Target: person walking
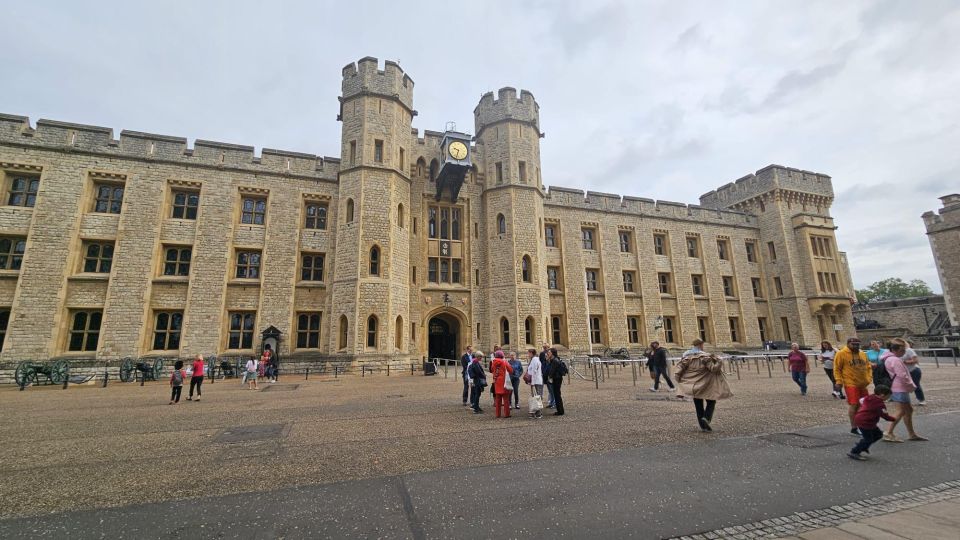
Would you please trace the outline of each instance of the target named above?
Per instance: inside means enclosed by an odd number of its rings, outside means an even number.
[[[834,390],[845,390],[848,407],[848,415],[851,428],[850,433],[855,436],[860,435],[855,424],[854,418],[859,407],[861,399],[869,395],[868,388],[873,379],[871,365],[864,351],[860,350],[861,342],[859,338],[854,337],[847,339],[846,346],[838,351],[835,355],[833,364],[834,368],[833,373],[835,381]]]
[[[510,379],[513,369],[505,359],[502,351],[496,351],[490,367],[490,371],[493,378],[495,417],[500,419],[502,411],[504,418],[510,418],[510,401],[512,392],[509,387]]]
[[[467,345],[464,354],[460,357],[461,371],[461,376],[463,384],[462,399],[462,404],[464,407],[469,406],[468,399],[470,386],[467,371],[472,360],[473,352],[471,345]]]
[[[568,371],[564,362],[560,359],[556,348],[549,348],[547,355],[550,366],[548,371],[549,383],[553,389],[553,396],[555,409],[554,416],[563,416],[565,412],[562,396],[562,389],[563,377],[567,375]]]
[[[258,367],[257,363],[252,356],[248,360],[245,366],[245,379],[248,385],[248,389],[258,390],[258,383],[257,381],[258,375],[257,371]]]
[[[863,461],[867,459],[862,453],[869,453],[870,446],[883,437],[883,432],[878,428],[879,419],[883,418],[889,421],[893,421],[897,419],[886,413],[885,402],[891,395],[891,389],[884,385],[876,385],[873,394],[862,399],[860,407],[855,417],[855,423],[862,439],[846,455],[852,459]]]
[[[199,401],[201,396],[201,388],[204,378],[204,368],[205,368],[203,356],[199,354],[197,354],[192,364],[192,372],[189,391],[187,400],[190,401]],[[193,399],[194,390],[196,390],[197,397],[196,400]]]
[[[654,380],[653,386],[650,389],[651,392],[658,392],[660,385],[660,378],[663,377],[670,390],[675,390],[676,388],[670,377],[667,365],[667,353],[665,348],[661,347],[659,341],[653,341],[650,345],[650,353],[648,357],[648,368]]]
[[[678,365],[676,376],[677,383],[691,387],[689,394],[692,396],[699,426],[702,432],[713,432],[711,424],[714,415],[717,400],[729,398],[733,395],[724,375],[722,362],[719,358],[700,349],[698,353],[686,354],[682,357]],[[694,341],[694,348],[702,347],[702,341],[698,339]]]
[[[882,439],[887,442],[904,442],[893,433],[896,427],[901,420],[906,427],[909,441],[925,441],[929,440],[915,433],[912,419],[913,411],[910,394],[915,391],[916,387],[903,360],[908,348],[904,340],[898,338],[891,341],[889,350],[882,358],[884,366],[892,381],[891,390],[891,402],[895,403],[897,407],[895,418],[888,427]]]
[[[917,405],[921,406],[925,406],[925,396],[920,382],[922,377],[922,374],[919,363],[920,357],[914,350],[909,342],[905,342],[906,346],[906,350],[902,359],[907,368],[912,380],[916,387],[914,393],[917,400]]]
[[[801,395],[806,397],[807,391],[807,384],[806,379],[809,372],[809,363],[806,354],[800,351],[798,343],[792,343],[790,351],[787,356],[793,381],[800,387]]]
[[[548,403],[547,408],[553,408],[555,404],[552,385],[548,383],[549,369],[549,361],[547,357],[551,346],[549,343],[544,342],[542,345],[542,349],[539,355],[539,358],[541,362],[541,368],[544,381],[547,381],[546,386],[548,394]]]
[[[526,371],[531,389],[531,397],[530,416],[534,418],[542,418],[542,409],[543,405],[542,400],[544,382],[542,372],[542,364],[535,349],[532,348],[528,350],[528,363]]]
[[[511,351],[509,354],[509,358],[508,362],[513,370],[510,375],[511,382],[513,387],[512,395],[514,404],[514,409],[520,409],[519,402],[519,386],[521,377],[523,373],[523,365],[517,358],[516,352]]]
[[[832,395],[835,399],[843,399],[844,397],[842,390],[837,390],[837,384],[834,375],[834,359],[836,352],[831,343],[827,341],[821,341],[821,348],[820,359],[823,365],[823,368],[831,383]]]
[[[881,360],[882,355],[888,351],[881,347],[880,341],[872,340],[866,353],[867,357],[871,364],[873,382],[874,386],[884,383],[880,381],[877,378],[883,374],[885,369]]]
[[[483,412],[480,406],[480,398],[484,388],[487,383],[484,369],[481,362],[483,355],[480,351],[473,352],[472,360],[467,371],[467,375],[470,386],[470,398],[471,408],[474,414],[480,414]]]
[[[185,374],[183,370],[183,361],[177,360],[174,365],[174,370],[170,377],[171,395],[171,399],[169,404],[172,405],[179,403],[181,395]]]

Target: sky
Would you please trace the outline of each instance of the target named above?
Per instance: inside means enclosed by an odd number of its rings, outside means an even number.
[[[442,131],[449,120],[472,133],[474,108],[482,94],[507,85],[530,90],[540,104],[543,184],[693,203],[704,193],[773,163],[832,176],[839,249],[847,251],[857,289],[884,278],[923,279],[936,291],[941,290],[920,214],[940,208],[938,197],[960,191],[960,1],[688,1],[641,2],[631,1],[342,2],[246,1],[87,2],[0,0],[6,24],[0,35],[0,112],[110,127],[170,135],[266,147],[337,156],[341,126],[336,121],[342,66],[366,56],[397,61],[414,81],[415,128]]]

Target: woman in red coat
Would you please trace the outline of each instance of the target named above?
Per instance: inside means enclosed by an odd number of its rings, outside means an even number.
[[[504,416],[510,418],[510,403],[511,391],[505,388],[505,382],[513,371],[513,369],[505,359],[502,351],[498,351],[494,353],[494,359],[490,366],[490,370],[494,378],[493,384],[495,396],[495,416],[499,418],[501,415],[501,407],[504,411]]]

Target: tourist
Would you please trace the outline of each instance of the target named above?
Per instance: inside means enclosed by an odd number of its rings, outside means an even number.
[[[910,394],[915,391],[916,387],[903,360],[908,347],[904,340],[897,338],[890,343],[889,350],[882,358],[887,372],[892,380],[891,391],[891,401],[897,405],[896,417],[888,427],[883,437],[884,442],[904,442],[894,434],[894,430],[901,420],[907,428],[909,441],[928,441],[915,432],[912,419],[913,413]]]
[[[495,418],[500,418],[502,411],[505,418],[510,418],[510,402],[512,391],[510,385],[510,380],[513,370],[509,363],[504,359],[504,355],[502,351],[496,351],[489,370],[493,378],[494,401],[495,413]]]
[[[258,376],[257,369],[257,363],[252,357],[248,359],[245,368],[245,379],[248,385],[248,389],[258,390],[257,377]]]
[[[722,361],[715,356],[702,350],[703,340],[695,339],[692,346],[701,351],[694,354],[684,354],[677,367],[676,378],[678,384],[689,384],[692,388],[691,395],[693,399],[699,425],[702,432],[712,432],[712,422],[717,401],[731,397],[732,395],[723,370]]]
[[[883,433],[878,427],[878,422],[881,417],[889,421],[895,421],[895,418],[886,413],[885,402],[891,395],[891,389],[883,384],[874,387],[874,394],[862,398],[859,410],[855,416],[855,424],[860,434],[861,439],[846,456],[861,461],[867,458],[862,456],[863,452],[869,453],[870,446],[883,437]]]
[[[549,363],[547,358],[548,352],[551,347],[549,343],[544,342],[542,345],[542,349],[539,355],[539,358],[541,362],[541,368],[543,377],[545,381],[548,381],[548,377]],[[555,404],[554,402],[553,389],[551,385],[547,382],[546,386],[548,394],[548,403],[547,408],[553,408]]]
[[[920,407],[925,405],[925,396],[920,383],[922,374],[919,364],[920,357],[914,350],[909,342],[906,342],[906,349],[903,360],[916,387],[914,392],[917,399],[917,403]]]
[[[861,342],[859,338],[853,337],[848,339],[845,347],[836,352],[833,363],[833,374],[835,382],[834,390],[838,391],[844,389],[848,406],[848,415],[851,427],[850,431],[851,435],[860,436],[854,422],[854,418],[860,404],[860,399],[869,395],[868,388],[872,381],[872,371],[870,363],[864,351],[860,350]]]
[[[536,350],[532,348],[528,350],[528,364],[526,370],[525,380],[531,385],[530,416],[536,418],[542,418],[542,411],[543,405],[542,401],[543,391],[543,385],[542,364],[537,354]]]
[[[469,391],[469,380],[467,376],[467,370],[472,360],[473,355],[472,346],[468,344],[465,349],[465,353],[460,357],[461,371],[461,376],[463,384],[462,399],[462,403],[465,407],[469,405],[468,401]]]
[[[510,376],[513,388],[512,394],[514,402],[514,409],[520,409],[519,402],[519,387],[520,379],[523,373],[523,365],[517,358],[516,352],[511,351],[509,354],[509,360],[508,362],[513,370]]]
[[[266,344],[264,347],[265,365],[265,372],[270,383],[274,383],[277,381],[279,368],[279,362],[277,353],[272,348],[270,344]]]
[[[479,414],[483,412],[480,406],[480,399],[483,389],[486,385],[485,371],[481,362],[483,355],[479,350],[473,353],[472,361],[467,371],[468,380],[470,381],[470,403],[474,414]]]
[[[790,368],[792,380],[800,387],[802,397],[807,395],[807,384],[806,379],[809,372],[809,363],[806,354],[801,352],[797,343],[792,343],[790,352],[787,357]]]
[[[552,386],[555,411],[553,416],[562,416],[565,414],[561,388],[563,381],[563,377],[567,375],[568,371],[564,362],[560,359],[556,348],[549,348],[547,355],[550,366],[548,372],[548,383]]]
[[[197,354],[192,364],[192,371],[189,392],[187,401],[199,401],[201,396],[201,388],[204,378],[204,360],[202,355]],[[193,400],[194,389],[196,390],[197,398]]]
[[[174,370],[170,378],[171,394],[171,399],[169,404],[173,405],[178,403],[180,399],[185,375],[183,368],[184,364],[182,360],[177,360],[174,365]]]
[[[650,389],[651,392],[658,392],[659,390],[661,375],[666,383],[671,390],[677,389],[670,377],[667,365],[667,352],[665,348],[661,347],[659,341],[653,341],[650,345],[650,354],[648,357],[647,366],[655,383]]]
[[[871,365],[873,380],[874,385],[882,384],[882,381],[878,381],[878,376],[882,376],[885,371],[881,359],[882,355],[888,350],[881,348],[880,341],[872,340],[866,353]]]
[[[700,339],[694,339],[691,345],[691,349],[684,352],[682,356],[683,357],[702,354],[704,341]]]
[[[825,372],[831,382],[832,394],[835,399],[843,399],[844,397],[842,390],[837,390],[836,386],[837,386],[834,374],[834,357],[836,352],[831,343],[827,341],[822,341],[820,357]]]

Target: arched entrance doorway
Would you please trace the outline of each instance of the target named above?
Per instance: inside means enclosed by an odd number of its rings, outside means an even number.
[[[456,317],[446,314],[440,314],[436,315],[429,320],[428,329],[428,358],[438,358],[454,360],[458,357],[457,352],[460,324]]]

